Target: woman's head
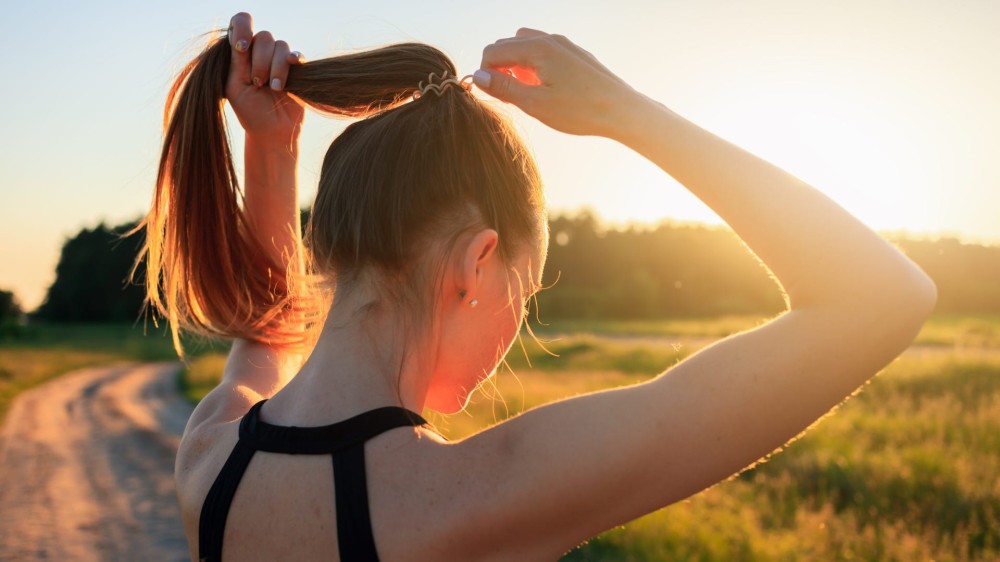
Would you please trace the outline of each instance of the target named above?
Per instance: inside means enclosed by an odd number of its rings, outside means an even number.
[[[499,235],[497,252],[508,262],[535,242],[544,225],[543,202],[538,174],[531,156],[501,116],[457,85],[353,123],[333,141],[324,159],[316,198],[307,232],[308,243],[319,268],[340,276],[371,267],[392,277],[417,264],[432,250],[432,246],[475,228],[493,228]],[[409,52],[411,45],[385,47],[385,51]],[[289,77],[289,91],[296,92],[296,74]],[[413,83],[403,92],[414,92]]]
[[[421,335],[439,334],[443,339],[428,400],[432,408],[445,411],[462,407],[471,388],[469,376],[480,377],[494,369],[520,325],[523,303],[518,296],[522,284],[527,296],[541,272],[545,226],[540,180],[531,156],[503,118],[457,84],[353,123],[332,142],[323,163],[316,198],[305,238],[316,272],[336,281],[338,291],[348,291],[357,283],[374,284],[379,299],[371,303],[404,322],[413,345],[423,345]],[[421,45],[397,45],[375,52],[380,56],[444,56]],[[505,271],[505,284],[501,286],[478,279],[461,279],[465,271]],[[448,302],[482,303],[476,314],[447,315]],[[487,318],[480,313],[500,302],[497,290],[503,288],[503,307]],[[432,61],[445,67],[437,75],[455,72],[447,60]],[[298,76],[291,75],[288,89],[295,94]],[[415,83],[407,82],[402,92],[412,94]],[[495,291],[484,298],[480,290]],[[463,321],[479,317],[479,324]]]
[[[521,321],[523,300],[538,283],[547,239],[541,183],[533,159],[504,118],[459,85],[409,101],[421,80],[427,82],[430,73],[456,75],[452,62],[436,48],[409,43],[310,62],[290,69],[285,89],[321,112],[360,118],[334,140],[323,161],[317,195],[306,230],[307,261],[326,289],[335,287],[338,296],[364,285],[366,294],[376,295],[364,311],[395,315],[415,337],[436,329],[444,346],[465,345],[466,353],[441,353],[440,372],[434,375],[440,398],[427,404],[443,410],[447,389],[468,383],[455,369],[491,371],[507,349]],[[266,263],[259,242],[252,236],[239,204],[240,193],[229,154],[221,112],[230,49],[226,39],[218,39],[180,74],[168,99],[164,145],[153,208],[147,218],[148,300],[169,319],[176,335],[177,328],[291,345],[311,341],[311,336],[291,329],[319,303],[298,277],[276,282],[282,264]],[[495,298],[500,292],[516,300],[505,302],[507,318],[499,318]],[[474,314],[458,317],[450,307],[457,302]],[[465,322],[479,317],[479,325]]]

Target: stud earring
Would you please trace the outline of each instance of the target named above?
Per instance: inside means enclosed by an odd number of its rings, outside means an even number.
[[[470,307],[475,307],[478,303],[478,299],[474,298],[469,303]],[[460,290],[459,294],[461,299],[465,300],[464,299],[468,292],[464,290]]]

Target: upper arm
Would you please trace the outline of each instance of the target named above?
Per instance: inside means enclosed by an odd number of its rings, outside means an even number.
[[[261,399],[270,398],[292,378],[301,365],[301,355],[247,339],[237,338],[233,342],[225,364],[220,382],[197,405],[188,422],[185,433],[204,423],[225,422],[234,420],[246,414],[250,407]]]
[[[476,527],[477,536],[455,539],[482,551],[466,553],[469,559],[500,555],[556,556],[598,533],[689,496],[737,472],[793,438],[885,366],[911,343],[930,310],[922,301],[880,306],[880,312],[829,308],[789,311],[760,327],[723,339],[697,352],[653,380],[641,384],[597,392],[535,408],[448,447],[451,464],[460,464],[461,479],[451,485],[450,504],[459,517],[476,517],[484,523]],[[515,546],[508,538],[520,537]]]

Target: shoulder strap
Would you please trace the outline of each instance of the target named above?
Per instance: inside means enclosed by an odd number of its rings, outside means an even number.
[[[364,450],[364,443],[358,443],[332,454],[336,508],[337,536],[340,558],[341,562],[379,562],[371,525],[367,492],[367,483]]]
[[[274,425],[261,420],[256,410],[266,399],[254,406],[246,417],[247,421],[246,427],[241,426],[241,440],[247,440],[255,449],[268,452],[292,454],[329,454],[367,440],[391,429],[408,426],[420,426],[428,423],[419,415],[403,407],[390,406],[373,409],[336,423],[322,426],[303,427]]]
[[[210,489],[202,506],[199,524],[199,560],[203,562],[221,562],[225,526],[232,501],[241,480],[256,450],[293,454],[333,454],[338,533],[342,562],[358,560],[377,562],[368,508],[364,453],[365,441],[390,429],[428,424],[420,415],[401,407],[384,407],[368,411],[343,421],[324,426],[304,427],[272,425],[259,419],[259,411],[266,398],[252,406],[240,421],[238,441]]]
[[[199,529],[199,562],[221,562],[225,526],[232,500],[244,473],[255,452],[254,448],[241,437],[236,444],[209,491],[203,504],[200,516]],[[252,416],[259,409],[263,401],[253,406],[240,422],[240,435],[244,434],[244,427]]]

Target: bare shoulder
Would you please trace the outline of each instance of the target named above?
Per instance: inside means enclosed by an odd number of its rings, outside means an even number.
[[[238,338],[233,341],[224,366],[220,382],[197,405],[188,422],[185,433],[203,424],[225,423],[242,417],[252,405],[262,399],[271,397],[287,384],[301,366],[302,355],[253,341]]]
[[[202,505],[217,474],[236,441],[237,435],[233,427],[238,421],[223,423],[203,423],[193,427],[189,426],[182,438],[175,458],[174,477],[176,492],[184,530],[187,537],[192,561],[196,559],[197,535]]]
[[[178,498],[184,511],[195,508],[199,510],[202,502],[216,474],[235,445],[238,435],[236,426],[240,423],[238,419],[230,422],[203,423],[186,431],[179,445],[175,461],[174,474]]]

